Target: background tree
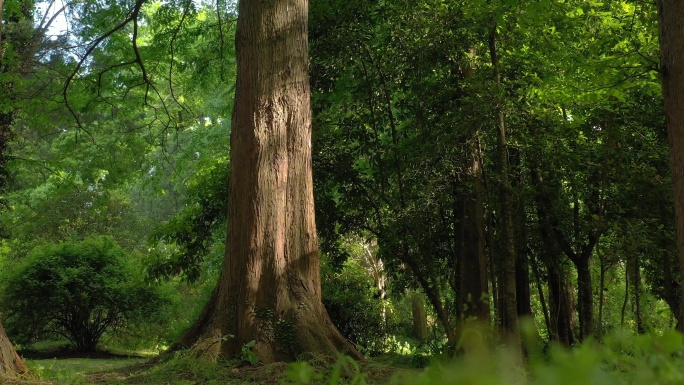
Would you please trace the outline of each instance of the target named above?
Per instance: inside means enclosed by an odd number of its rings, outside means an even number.
[[[660,47],[661,69],[663,88],[663,97],[668,133],[668,140],[670,148],[670,160],[674,192],[674,197],[676,220],[676,238],[679,257],[680,281],[680,301],[678,329],[684,332],[684,188],[684,112],[681,107],[684,102],[684,52],[684,1],[673,0],[675,1],[658,1],[658,12],[660,23]]]

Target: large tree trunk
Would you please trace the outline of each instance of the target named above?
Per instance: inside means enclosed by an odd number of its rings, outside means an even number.
[[[231,136],[231,163],[228,227],[225,257],[218,284],[206,308],[195,325],[181,337],[180,343],[186,346],[194,345],[201,354],[210,357],[239,354],[244,345],[254,340],[253,350],[262,362],[292,360],[305,351],[332,356],[344,351],[356,358],[362,357],[333,325],[322,304],[317,234],[315,224],[311,161],[311,122],[307,40],[308,0],[240,0],[236,38],[237,66],[237,84]]]
[[[14,376],[23,374],[29,372],[26,366],[18,355],[6,334],[3,326],[0,322],[0,377],[5,376]]]
[[[684,107],[684,53],[684,0],[658,0],[658,9],[660,28],[661,68],[663,88],[663,94],[670,151],[670,159],[674,191],[674,199],[676,219],[676,234],[679,258],[680,278],[680,293],[678,330],[684,331],[684,305]]]

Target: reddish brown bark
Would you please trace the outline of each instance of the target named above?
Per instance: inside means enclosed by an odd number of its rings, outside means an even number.
[[[663,97],[665,109],[673,184],[676,221],[676,234],[679,258],[680,276],[679,322],[677,327],[680,331],[684,331],[684,305],[684,107],[684,53],[684,0],[658,0],[659,23],[660,27],[661,68],[663,89]]]
[[[311,160],[311,122],[307,40],[307,0],[268,0],[256,1],[240,0],[236,38],[237,66],[237,82],[232,124],[229,217],[226,252],[218,284],[205,310],[195,325],[181,337],[180,343],[186,346],[193,345],[204,356],[237,355],[247,342],[256,341],[253,350],[262,362],[290,360],[305,352],[334,356],[340,352],[346,352],[357,358],[362,358],[333,325],[321,302],[318,244],[315,224]]]
[[[15,350],[12,344],[6,334],[3,326],[0,322],[0,377],[5,376],[14,376],[24,374],[29,371]]]

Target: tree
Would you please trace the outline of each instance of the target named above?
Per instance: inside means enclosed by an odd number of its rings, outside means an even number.
[[[0,376],[7,375],[11,376],[26,373],[28,370],[26,366],[18,355],[6,334],[3,326],[0,322]]]
[[[315,224],[311,162],[311,121],[307,42],[308,0],[270,0],[257,2],[239,1],[239,16],[236,34],[237,78],[231,137],[227,247],[218,284],[200,319],[180,338],[180,345],[195,346],[205,356],[236,355],[250,341],[255,341],[252,350],[264,362],[295,359],[301,352],[313,352],[332,355],[344,350],[356,357],[361,357],[332,324],[322,304],[317,236]]]
[[[514,231],[514,224],[512,215],[511,188],[509,174],[510,170],[504,113],[502,107],[498,106],[496,115],[497,137],[497,148],[501,181],[501,188],[499,197],[501,206],[502,238],[503,246],[500,260],[501,266],[499,287],[501,304],[500,311],[502,331],[508,336],[515,340],[518,332],[518,308],[516,294],[516,249]],[[497,39],[496,26],[492,26],[489,37],[489,47],[494,75],[494,81],[497,86],[501,86],[501,77],[497,46]]]
[[[49,244],[36,248],[26,263],[9,275],[4,292],[3,305],[7,318],[8,329],[13,335],[20,336],[26,342],[31,342],[40,337],[62,336],[72,342],[79,351],[94,351],[100,339],[105,333],[123,329],[133,320],[146,319],[148,323],[166,301],[154,287],[143,285],[141,275],[136,276],[136,269],[126,262],[124,251],[109,237],[97,237],[78,242],[66,242],[55,245]]]
[[[676,235],[679,258],[681,296],[679,305],[678,330],[684,331],[684,192],[684,110],[682,106],[684,102],[684,0],[659,0],[658,5],[658,10],[660,25],[661,69],[663,88],[663,101],[664,101],[670,153],[670,160],[673,183],[676,221]]]

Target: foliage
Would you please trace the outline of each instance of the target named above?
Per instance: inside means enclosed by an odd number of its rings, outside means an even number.
[[[684,356],[682,335],[674,333],[635,336],[628,332],[618,331],[610,334],[603,345],[590,340],[571,350],[555,345],[544,351],[531,347],[529,359],[523,362],[504,348],[478,345],[467,355],[454,358],[435,358],[424,372],[370,362],[357,362],[344,355],[332,361],[312,359],[295,363],[240,367],[229,361],[210,362],[184,352],[164,356],[156,365],[138,365],[128,368],[124,365],[141,363],[139,359],[117,360],[85,360],[81,359],[47,360],[28,360],[29,366],[45,380],[57,380],[61,383],[89,384],[96,378],[98,383],[121,384],[122,372],[128,377],[124,383],[181,385],[200,382],[210,384],[244,384],[275,383],[295,385],[314,384],[336,385],[341,384],[444,384],[501,385],[508,384],[531,385],[597,384],[618,385],[651,383],[668,385],[682,383],[681,367]],[[89,375],[100,372],[96,377]]]
[[[86,376],[109,371],[114,371],[129,367],[133,365],[139,365],[143,363],[145,359],[137,357],[113,357],[111,358],[95,359],[89,358],[49,359],[35,359],[27,360],[28,369],[42,380],[64,384],[87,384]]]
[[[155,323],[167,301],[157,288],[144,284],[139,267],[132,264],[120,247],[110,237],[97,237],[78,242],[65,242],[58,244],[48,244],[35,248],[26,262],[9,273],[5,283],[3,305],[7,318],[7,330],[20,342],[28,342],[47,337],[62,336],[70,340],[79,351],[93,351],[105,334],[123,330],[134,322],[143,320],[147,323]]]
[[[382,308],[390,306],[386,300],[377,298],[377,291],[367,273],[357,261],[350,259],[343,264],[342,268],[337,271],[331,268],[329,264],[323,263],[322,280],[322,292],[323,302],[328,313],[333,322],[345,338],[369,351],[377,349],[388,332],[388,310]]]
[[[680,368],[683,359],[682,334],[670,333],[661,336],[649,335],[635,337],[628,333],[618,332],[611,335],[604,346],[590,341],[572,350],[555,345],[545,353],[533,347],[528,362],[524,363],[508,349],[491,349],[484,345],[477,346],[468,354],[457,358],[433,360],[428,368],[422,372],[397,371],[390,384],[468,384],[472,385],[537,384],[561,385],[566,384],[641,384],[645,383],[678,384],[684,378]],[[292,363],[288,369],[288,379],[295,384],[331,384],[354,383],[365,384],[369,373],[347,357],[341,357],[326,374],[318,372],[308,362]],[[348,371],[341,377],[341,369],[346,367]]]
[[[252,365],[256,365],[259,361],[259,359],[255,352],[251,349],[255,346],[256,342],[255,340],[252,340],[247,343],[241,348],[240,359],[247,363]]]
[[[316,222],[324,254],[322,296],[332,319],[344,335],[371,353],[391,351],[421,355],[442,350],[446,330],[455,330],[462,317],[462,284],[471,273],[462,269],[467,205],[475,194],[482,202],[488,289],[494,323],[500,320],[499,258],[502,253],[502,209],[499,204],[501,173],[497,151],[496,118],[499,111],[506,121],[518,258],[529,265],[517,272],[542,335],[552,345],[554,316],[561,300],[553,289],[562,286],[568,295],[570,334],[577,334],[576,293],[581,286],[572,256],[590,244],[590,288],[597,340],[618,327],[661,333],[674,327],[681,294],[674,236],[674,214],[658,66],[658,33],[655,4],[622,1],[407,1],[321,0],[309,5]],[[174,315],[139,310],[125,322],[128,334],[104,333],[103,343],[133,347],[143,342],[129,333],[160,336],[159,348],[190,325],[208,297],[220,269],[225,246],[228,146],[235,72],[233,42],[237,11],[233,2],[83,0],[69,5],[70,29],[58,37],[35,25],[42,16],[35,3],[10,0],[4,2],[0,62],[0,114],[11,112],[11,127],[0,139],[11,141],[8,155],[0,148],[1,219],[0,269],[10,278],[2,305],[13,336],[27,340],[57,331],[39,329],[37,314],[23,327],[15,313],[29,310],[58,312],[52,301],[29,303],[19,290],[48,283],[15,278],[39,260],[38,254],[51,254],[63,279],[79,280],[75,285],[132,291],[103,300],[134,306],[145,289],[141,272],[172,283],[160,297],[173,297],[180,308]],[[132,283],[115,277],[87,283],[79,274],[85,267],[57,261],[57,256],[80,241],[96,243],[99,234],[107,234],[127,251],[112,248],[122,272],[134,268]],[[399,294],[419,287],[427,295],[432,336],[427,347],[409,343],[410,310]],[[493,31],[497,38],[502,82],[494,82],[489,41]],[[471,179],[469,161],[479,160],[482,174]],[[456,376],[447,369],[433,369],[426,376]],[[111,30],[135,10],[137,18],[116,30]],[[362,238],[369,255],[348,245]],[[640,275],[629,275],[626,266],[635,266]],[[67,288],[54,286],[49,293],[68,292]],[[483,184],[480,192],[472,187],[474,178]],[[555,353],[575,363],[572,353]]]

